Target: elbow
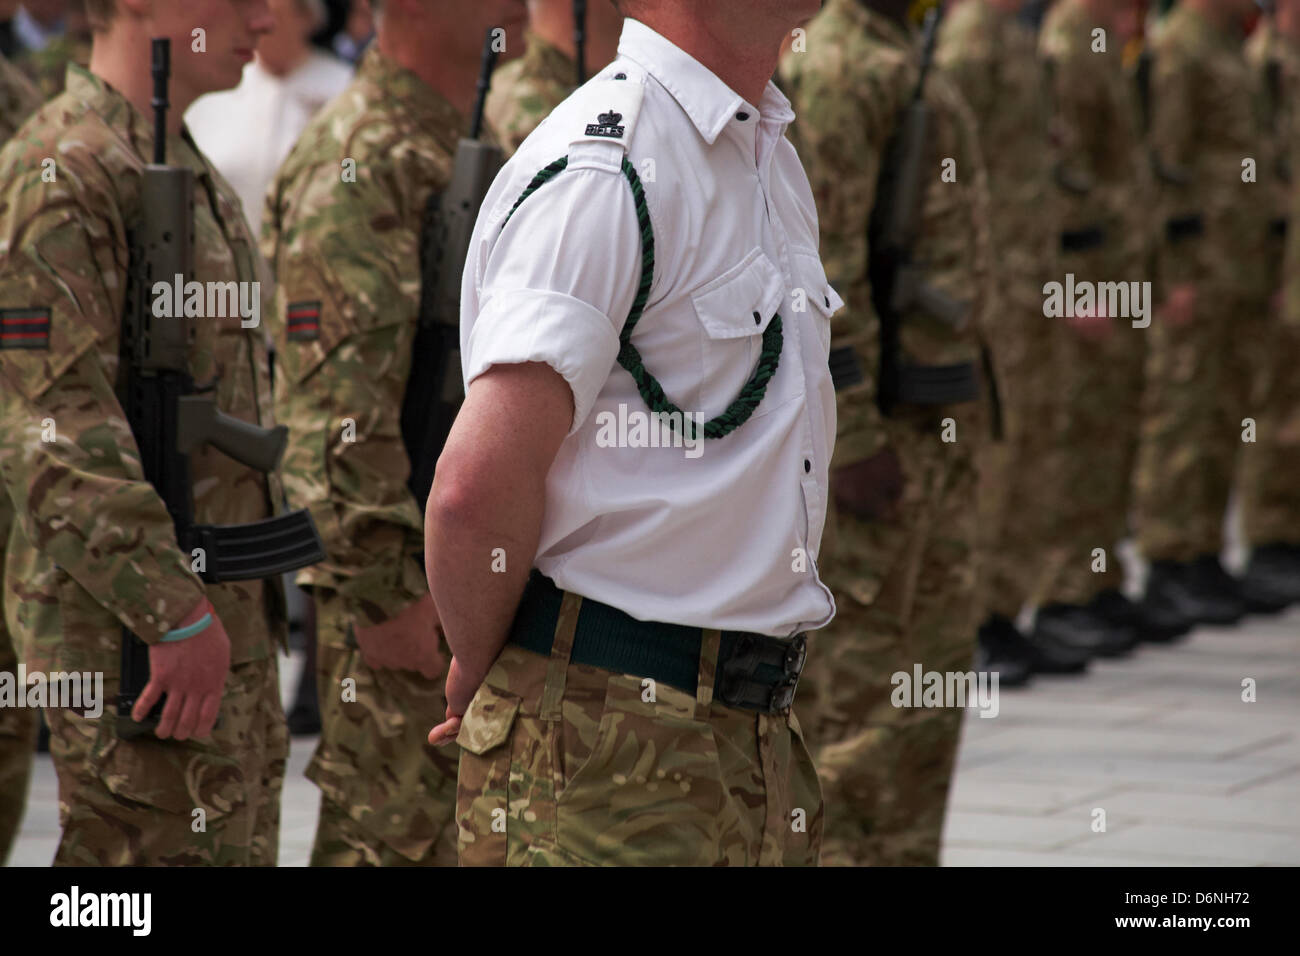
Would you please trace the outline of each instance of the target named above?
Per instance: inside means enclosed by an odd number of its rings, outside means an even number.
[[[427,503],[425,519],[427,546],[431,551],[433,543],[457,537],[467,530],[486,527],[491,509],[488,483],[476,477],[470,464],[445,455],[437,462],[434,478]]]

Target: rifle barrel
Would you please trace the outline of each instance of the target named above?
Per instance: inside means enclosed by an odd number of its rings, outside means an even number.
[[[153,92],[151,103],[154,112],[155,129],[154,160],[155,165],[164,165],[166,161],[166,116],[169,105],[170,49],[170,40],[166,38],[155,38],[151,40]]]
[[[477,97],[471,122],[470,139],[477,140],[481,136],[487,97],[490,89],[491,79],[498,56],[494,43],[495,27],[487,32],[481,59],[481,69],[477,87]]]

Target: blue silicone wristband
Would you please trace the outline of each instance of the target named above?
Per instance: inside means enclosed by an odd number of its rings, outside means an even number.
[[[210,612],[205,614],[198,621],[186,627],[170,631],[160,638],[160,642],[176,642],[184,640],[199,634],[212,624],[212,616]]]

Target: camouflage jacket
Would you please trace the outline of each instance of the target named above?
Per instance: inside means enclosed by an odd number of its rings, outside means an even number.
[[[282,603],[274,584],[260,581],[205,586],[191,569],[192,557],[179,550],[171,518],[154,488],[144,479],[139,452],[118,400],[120,327],[127,283],[128,233],[138,221],[141,171],[152,151],[152,123],[105,83],[79,67],[69,67],[67,90],[30,119],[0,155],[0,313],[8,330],[0,344],[0,475],[17,512],[5,577],[7,619],[31,667],[116,671],[120,622],[152,644],[196,606],[205,591],[231,634],[233,661],[263,658],[282,631]],[[168,138],[168,160],[195,170],[195,281],[250,282],[267,279],[233,191],[199,154],[186,133]],[[197,319],[189,367],[196,383],[214,383],[217,406],[242,420],[269,425],[271,398],[263,331],[242,328],[238,317]],[[267,518],[280,497],[279,483],[207,447],[192,455],[194,518],[202,523],[235,524]]]
[[[300,585],[336,591],[357,623],[368,625],[387,620],[428,591],[421,563],[424,518],[406,484],[410,467],[402,437],[400,420],[419,308],[421,222],[427,199],[447,186],[457,143],[467,123],[455,109],[418,77],[373,49],[367,53],[351,85],[313,119],[286,160],[267,196],[262,247],[276,270],[279,284],[272,328],[279,358],[277,411],[292,433],[283,471],[291,503],[312,510],[329,558],[299,574]]]
[[[1042,281],[1056,273],[1055,252],[1059,238],[1059,210],[1055,205],[1049,142],[1049,108],[1044,63],[1037,55],[1036,39],[1028,27],[987,0],[965,0],[948,11],[941,28],[935,60],[972,109],[986,167],[993,213],[992,232],[1000,274],[1012,284],[1008,291],[1019,301],[1040,300]]]
[[[0,55],[0,146],[7,142],[17,130],[24,120],[40,106],[42,101],[38,90],[19,68]]]
[[[1257,90],[1242,51],[1242,36],[1235,28],[1221,29],[1207,22],[1197,11],[1180,4],[1163,19],[1153,40],[1149,139],[1155,165],[1161,227],[1166,231],[1159,244],[1159,271],[1163,282],[1196,281],[1233,295],[1253,294],[1265,284],[1261,258],[1268,231],[1263,188],[1260,183],[1243,181],[1245,160],[1253,159],[1260,182],[1269,174],[1261,149]],[[1202,234],[1190,237],[1176,226],[1192,217],[1200,217]]]
[[[1093,281],[1112,281],[1129,269],[1141,269],[1148,257],[1152,235],[1147,199],[1151,194],[1149,167],[1140,128],[1136,91],[1124,67],[1115,36],[1107,36],[1105,50],[1096,50],[1092,31],[1102,25],[1094,21],[1083,0],[1062,0],[1050,9],[1040,31],[1039,50],[1048,67],[1052,108],[1051,127],[1062,229],[1073,231],[1102,228],[1106,244],[1087,260],[1104,268],[1106,275],[1080,276]]]
[[[1294,151],[1300,131],[1300,113],[1295,104],[1295,98],[1300,92],[1300,49],[1281,35],[1271,18],[1262,22],[1246,43],[1245,54],[1253,76],[1253,86],[1257,96],[1264,149],[1259,159],[1259,182],[1266,190],[1265,200],[1269,234],[1267,263],[1270,271],[1268,286],[1270,290],[1277,284],[1289,208],[1296,181],[1294,175]]]
[[[783,63],[782,77],[799,117],[791,130],[813,189],[820,218],[822,258],[831,281],[848,305],[832,319],[832,348],[854,347],[866,381],[837,392],[836,464],[848,464],[869,456],[886,444],[887,436],[876,402],[876,379],[880,363],[880,321],[871,300],[868,235],[882,164],[902,111],[915,90],[921,60],[914,33],[853,0],[832,0],[808,26],[808,53],[791,53]],[[959,95],[936,73],[929,74],[924,94],[935,115],[925,168],[934,172],[926,178],[914,258],[924,266],[926,280],[980,314],[988,306],[990,261],[986,178],[969,113]],[[910,363],[938,365],[975,360],[978,347],[978,319],[958,333],[941,321],[918,311],[903,317],[900,346]],[[945,182],[940,175],[946,158],[956,159],[956,182]]]
[[[533,32],[529,32],[524,56],[508,63],[495,72],[486,107],[487,121],[497,139],[510,156],[527,137],[576,87],[576,62]]]

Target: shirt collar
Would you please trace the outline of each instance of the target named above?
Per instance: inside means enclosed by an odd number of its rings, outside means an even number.
[[[103,120],[109,127],[123,131],[138,156],[146,163],[153,162],[154,142],[154,123],[103,79],[76,63],[70,63],[66,69],[65,92]],[[182,126],[179,136],[171,135],[167,137],[167,164],[189,166],[201,179],[212,180],[211,167],[191,137],[187,127]]]
[[[760,119],[786,126],[795,119],[790,102],[770,80],[757,107],[748,103],[710,70],[673,43],[641,22],[628,18],[625,22],[618,49],[619,55],[627,57],[642,67],[673,96],[708,144],[714,144],[728,124],[738,120],[738,113],[749,113],[754,124]]]

